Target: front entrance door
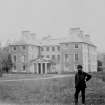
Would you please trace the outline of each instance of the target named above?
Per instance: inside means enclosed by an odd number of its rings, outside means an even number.
[[[38,73],[38,74],[46,74],[48,70],[48,63],[38,63],[36,64],[36,67],[33,68],[36,69],[36,73]],[[49,68],[50,69],[50,67]],[[35,65],[34,65],[35,66]],[[35,70],[34,71],[35,71]]]
[[[45,63],[43,63],[43,74],[45,74]]]
[[[39,62],[38,65],[39,69],[38,67],[38,73],[41,74],[41,64]]]

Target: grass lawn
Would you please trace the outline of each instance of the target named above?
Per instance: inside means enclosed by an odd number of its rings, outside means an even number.
[[[94,77],[102,79],[104,82],[105,80],[105,72],[99,71],[101,72],[94,73],[93,75]]]
[[[75,89],[74,88],[74,77],[63,77],[65,78],[60,78],[45,80],[41,80],[33,81],[35,80],[25,81],[14,81],[4,82],[0,82],[0,99],[2,102],[15,103],[19,104],[20,105],[22,104],[27,105],[31,105],[37,103],[48,103],[52,104],[57,103],[64,105],[63,104],[71,105],[69,104],[73,102],[74,93]],[[91,103],[95,105],[105,105],[105,83],[98,79],[93,78],[93,79],[89,81],[88,86],[88,88],[86,90],[86,99],[87,105],[90,105]]]

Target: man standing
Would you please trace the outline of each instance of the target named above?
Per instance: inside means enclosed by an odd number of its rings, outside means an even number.
[[[74,99],[75,97],[75,105],[78,105],[78,96],[81,90],[82,98],[82,104],[85,105],[85,94],[86,82],[91,79],[91,75],[87,73],[82,70],[82,65],[78,65],[77,68],[78,71],[77,72],[75,75],[75,90],[76,88]]]

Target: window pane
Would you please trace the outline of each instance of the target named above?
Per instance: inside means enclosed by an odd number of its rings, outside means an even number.
[[[60,59],[60,55],[58,55],[58,62]]]
[[[23,71],[27,70],[26,69],[25,65],[23,65]]]
[[[78,44],[75,44],[75,48],[78,48]]]
[[[48,58],[49,58],[49,55],[45,56]]]
[[[47,47],[47,51],[49,51],[49,47]]]
[[[60,47],[58,45],[57,49],[58,47],[58,51],[60,51]]]
[[[13,47],[14,50],[16,50],[16,47]]]
[[[78,61],[78,54],[76,52],[75,56],[75,60]]]
[[[69,43],[65,43],[65,46],[68,47],[69,45]]]
[[[14,65],[14,70],[16,70],[16,65]]]
[[[52,51],[55,51],[55,47],[52,47]]]
[[[44,51],[44,48],[42,46],[41,51]]]
[[[15,54],[13,60],[14,58],[14,62],[16,62],[16,56]]]
[[[21,58],[21,60],[24,64],[25,60],[25,56],[24,54]]]
[[[25,50],[25,46],[21,47],[24,49],[22,50]]]
[[[44,58],[44,55],[41,55],[42,58]]]
[[[52,55],[52,59],[55,59],[55,55]]]
[[[69,58],[68,57],[68,54],[65,54],[65,59]]]

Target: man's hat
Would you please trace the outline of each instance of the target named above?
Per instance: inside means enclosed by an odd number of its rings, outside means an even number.
[[[83,68],[82,65],[78,65],[77,68],[77,69],[81,68],[82,69]]]

